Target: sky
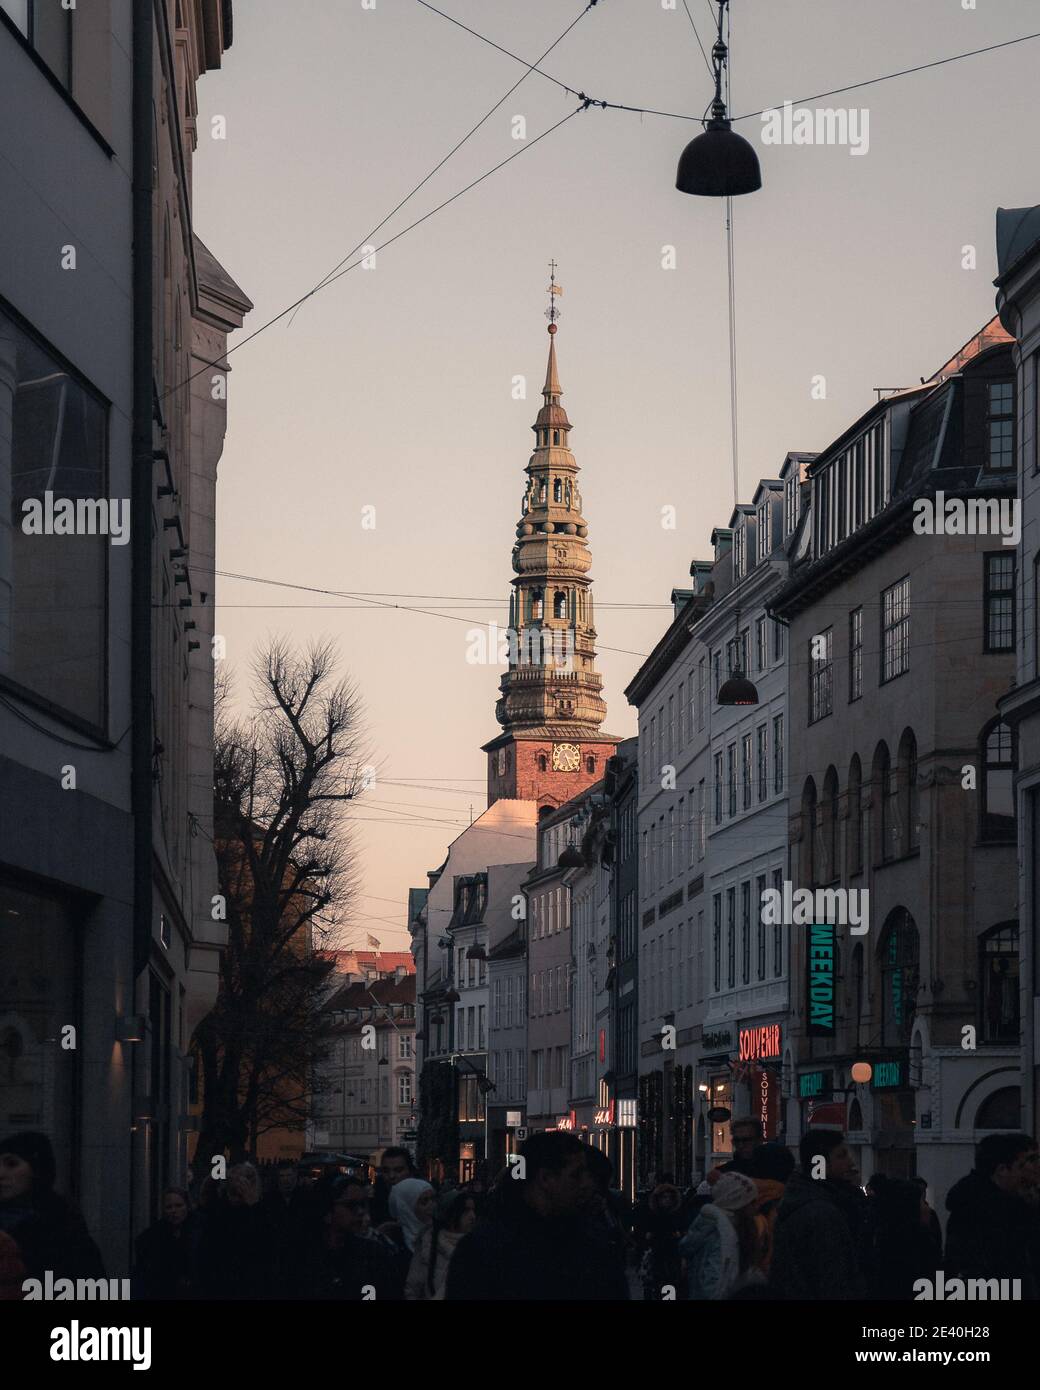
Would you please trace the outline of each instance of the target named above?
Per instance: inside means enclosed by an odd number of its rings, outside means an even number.
[[[600,0],[583,14],[581,0],[436,0],[441,10],[532,64],[574,23],[540,68],[587,96],[673,115],[588,108],[536,142],[581,103],[415,0],[236,0],[233,47],[199,85],[199,142],[192,183],[195,230],[256,305],[231,348],[307,292],[358,246],[379,246],[511,156],[509,163],[315,295],[230,357],[228,432],[218,479],[218,558],[219,578],[217,626],[243,704],[252,653],[272,635],[332,639],[361,697],[376,784],[348,810],[363,880],[349,918],[351,944],[406,948],[407,892],[443,861],[448,844],[486,805],[484,760],[502,668],[466,661],[474,628],[507,621],[511,553],[545,367],[548,261],[563,288],[557,355],[589,532],[608,733],[629,737],[637,721],[622,692],[671,620],[669,597],[733,511],[724,204],[675,191],[675,166],[713,92],[693,26],[710,52],[713,5],[695,0]],[[875,400],[873,387],[906,386],[930,375],[994,313],[994,210],[1040,203],[1036,140],[1040,39],[816,101],[816,94],[1035,32],[1036,0],[784,0],[733,0],[730,109],[734,117],[783,105],[850,108],[858,145],[766,144],[760,115],[736,123],[761,158],[763,189],[733,201],[740,499],[777,471],[788,450],[820,450]],[[520,86],[379,232],[370,233],[520,78]]]

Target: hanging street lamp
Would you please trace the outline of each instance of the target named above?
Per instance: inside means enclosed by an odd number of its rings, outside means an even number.
[[[687,194],[711,197],[731,197],[753,192],[762,187],[759,161],[752,144],[733,131],[722,94],[723,71],[727,64],[728,49],[723,37],[724,22],[728,0],[715,0],[719,7],[717,39],[712,49],[715,93],[705,130],[685,147],[678,164],[676,188]]]

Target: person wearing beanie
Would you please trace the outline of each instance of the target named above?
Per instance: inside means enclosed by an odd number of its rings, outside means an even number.
[[[470,1191],[451,1189],[440,1193],[435,1204],[432,1225],[419,1236],[405,1285],[405,1298],[409,1301],[444,1301],[450,1263],[460,1240],[473,1229],[477,1219],[476,1197]]]
[[[56,1165],[53,1149],[48,1136],[38,1132],[19,1132],[0,1140],[0,1231],[13,1241],[28,1278],[43,1280],[49,1270],[54,1278],[104,1278],[104,1268],[100,1253],[82,1219],[66,1200],[55,1193]]]
[[[688,1296],[691,1300],[724,1300],[749,1283],[765,1283],[759,1267],[762,1250],[762,1232],[755,1213],[759,1192],[755,1181],[744,1173],[732,1169],[721,1175],[712,1188],[712,1200],[701,1209],[679,1247],[686,1264]]]

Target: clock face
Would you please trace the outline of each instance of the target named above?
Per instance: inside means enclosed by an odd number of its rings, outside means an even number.
[[[553,745],[552,765],[554,770],[572,772],[578,769],[580,762],[580,749],[578,745],[566,743]]]

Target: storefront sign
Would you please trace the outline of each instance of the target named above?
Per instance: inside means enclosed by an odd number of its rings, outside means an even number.
[[[636,1128],[637,1118],[638,1102],[636,1098],[622,1098],[617,1101],[617,1124],[619,1128]]]
[[[777,1116],[779,1111],[780,1093],[777,1075],[765,1067],[756,1067],[753,1072],[751,1091],[757,1118],[762,1130],[762,1139],[775,1139]]]
[[[521,1126],[523,1122],[523,1112],[519,1110],[507,1110],[506,1115],[506,1128],[516,1128]]]
[[[807,927],[807,997],[808,1035],[812,1037],[833,1036],[835,1031],[835,929],[834,925],[812,924]]]
[[[781,1028],[779,1023],[762,1027],[739,1029],[739,1057],[741,1061],[755,1060],[767,1058],[777,1058],[781,1056]]]
[[[599,1045],[599,1062],[603,1064],[606,1060],[606,1029],[600,1029],[598,1037]]]
[[[892,1089],[903,1088],[906,1084],[906,1065],[902,1060],[876,1062],[873,1067],[872,1090]]]
[[[823,1071],[804,1073],[798,1077],[799,1097],[804,1098],[813,1098],[831,1089],[832,1079],[832,1073]]]
[[[730,1030],[714,1030],[702,1033],[702,1046],[707,1049],[729,1049],[732,1045],[732,1035]]]
[[[611,1101],[606,1108],[597,1109],[594,1114],[594,1125],[602,1127],[612,1126],[614,1123],[614,1101]]]
[[[571,1111],[567,1115],[558,1117],[556,1128],[559,1130],[575,1130],[577,1126],[575,1112]]]

